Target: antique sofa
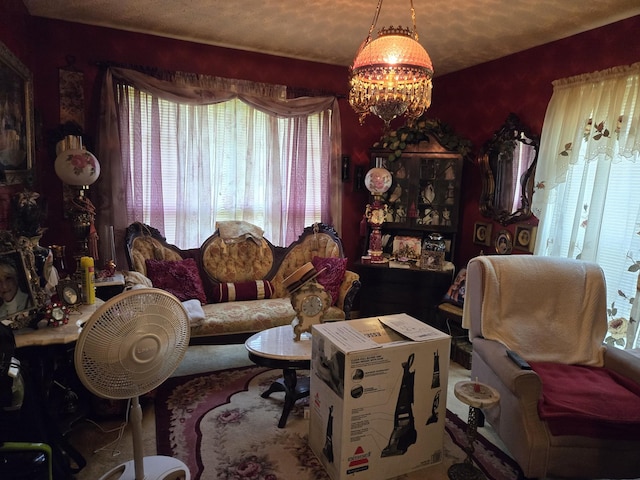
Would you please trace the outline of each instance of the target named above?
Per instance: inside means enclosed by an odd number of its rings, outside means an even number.
[[[283,280],[307,262],[312,262],[319,270],[325,270],[316,278],[332,295],[334,303],[323,316],[323,321],[350,319],[352,304],[360,286],[359,275],[347,269],[342,243],[333,227],[319,223],[305,228],[298,240],[286,247],[275,246],[263,236],[260,228],[245,222],[219,222],[215,232],[198,248],[183,250],[166,242],[165,237],[154,227],[136,221],[127,228],[125,239],[126,252],[129,268],[150,285],[170,291],[187,305],[199,298],[202,309],[191,317],[191,343],[236,343],[245,339],[252,333],[273,327],[289,324],[296,318]]]

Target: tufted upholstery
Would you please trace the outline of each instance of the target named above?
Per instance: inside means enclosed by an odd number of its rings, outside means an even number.
[[[131,269],[146,275],[146,259],[165,260],[181,260],[183,257],[177,252],[164,246],[157,239],[150,237],[139,237],[134,239],[131,250],[132,254],[130,261],[130,265]]]
[[[264,279],[271,270],[274,264],[274,254],[273,247],[264,239],[258,244],[253,240],[249,239],[237,243],[225,244],[221,237],[216,235],[205,241],[202,247],[202,267],[212,280],[220,282],[240,282],[259,279]]]
[[[306,227],[299,239],[286,248],[275,246],[263,238],[258,241],[252,238],[226,243],[217,231],[197,249],[183,250],[169,244],[157,229],[138,222],[128,226],[126,238],[127,256],[131,270],[146,274],[146,259],[171,260],[194,258],[198,264],[208,302],[203,306],[205,321],[198,325],[192,325],[191,338],[206,337],[210,339],[238,334],[245,335],[276,326],[290,324],[295,317],[283,280],[301,266],[310,261],[314,256],[329,257],[343,257],[342,243],[333,228],[322,224]],[[242,282],[254,280],[269,280],[274,288],[274,295],[268,299],[213,303],[213,286],[221,282]],[[323,320],[349,320],[352,303],[360,285],[358,274],[347,270],[341,285],[337,302],[324,315]]]

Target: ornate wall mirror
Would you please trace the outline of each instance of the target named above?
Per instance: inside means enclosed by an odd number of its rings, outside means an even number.
[[[36,270],[32,243],[25,237],[14,237],[10,232],[2,230],[0,234],[0,321],[14,329],[18,329],[35,325],[38,320],[38,311],[45,305],[47,297],[45,292],[40,286],[40,280]]]
[[[481,213],[486,217],[505,225],[524,220],[531,216],[531,200],[533,193],[533,182],[539,147],[539,138],[533,135],[527,127],[523,125],[515,114],[511,113],[503,125],[483,147],[479,159],[483,177],[483,188],[480,203]]]

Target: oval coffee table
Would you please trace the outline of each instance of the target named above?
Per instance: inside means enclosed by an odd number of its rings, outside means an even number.
[[[297,370],[310,370],[312,343],[310,333],[303,333],[299,342],[294,340],[294,331],[292,325],[285,325],[258,332],[246,340],[245,344],[250,360],[260,366],[283,369],[283,377],[274,382],[261,396],[265,399],[275,392],[285,392],[285,398],[283,412],[278,424],[278,428],[283,428],[286,424],[288,416],[296,401],[309,395],[309,377],[297,379]]]

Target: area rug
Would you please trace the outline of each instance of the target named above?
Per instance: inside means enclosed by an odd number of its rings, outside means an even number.
[[[218,480],[222,479],[247,480],[330,480],[328,475],[307,444],[308,422],[304,415],[307,399],[299,400],[289,417],[285,428],[277,428],[283,405],[282,393],[263,399],[259,394],[281,375],[281,371],[252,366],[168,379],[155,393],[156,433],[158,454],[178,458],[187,465],[194,480]],[[447,469],[451,464],[464,461],[466,455],[463,449],[466,444],[465,422],[447,410],[445,429],[443,462],[408,475],[401,475],[398,479],[447,479]],[[490,480],[515,480],[524,478],[515,461],[479,434],[475,444],[474,459],[476,464]]]

